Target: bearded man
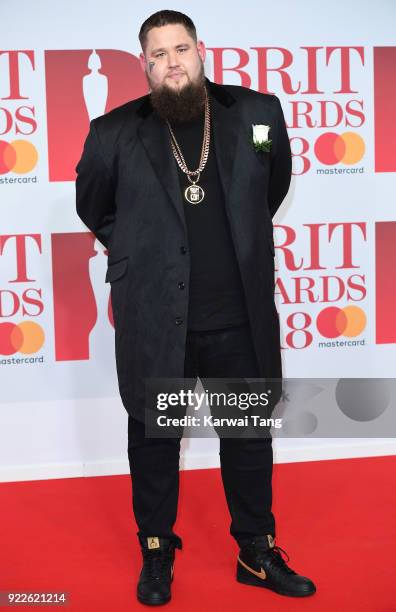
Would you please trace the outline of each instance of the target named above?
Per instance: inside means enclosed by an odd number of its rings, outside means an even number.
[[[287,194],[291,178],[291,150],[279,97],[238,86],[216,85],[204,75],[205,47],[189,17],[179,12],[166,10],[151,15],[141,26],[139,37],[142,48],[140,59],[151,93],[92,120],[81,159],[77,166],[76,194],[78,215],[108,250],[107,282],[111,282],[111,296],[114,319],[116,359],[120,395],[128,415],[128,452],[132,481],[132,498],[143,562],[136,593],[140,602],[156,606],[170,601],[176,548],[181,548],[181,537],[174,532],[178,504],[180,437],[145,437],[145,381],[156,378],[281,378],[279,322],[274,302],[274,251],[272,218]],[[239,546],[236,578],[241,583],[268,588],[283,595],[304,596],[315,593],[314,582],[290,569],[275,542],[275,521],[272,511],[272,437],[224,437],[220,438],[221,475],[231,519],[230,532]],[[263,143],[252,137],[252,124],[267,132]]]

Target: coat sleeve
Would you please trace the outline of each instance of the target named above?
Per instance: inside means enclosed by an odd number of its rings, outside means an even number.
[[[84,145],[82,156],[75,169],[77,173],[76,184],[76,206],[77,214],[103,245],[107,248],[115,219],[115,204],[114,187],[111,174],[104,160],[94,120],[90,124],[90,129]]]
[[[274,130],[270,137],[272,141],[271,150],[271,166],[268,196],[268,201],[271,217],[274,216],[288,192],[291,180],[292,166],[292,162],[290,144],[283,113],[279,97],[275,96],[275,123]]]

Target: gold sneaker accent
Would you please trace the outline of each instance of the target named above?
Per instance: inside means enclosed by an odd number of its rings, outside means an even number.
[[[157,537],[148,537],[147,540],[149,549],[153,549],[160,548],[159,538]]]
[[[275,542],[274,543],[274,538],[271,536],[273,535],[267,534],[267,538],[268,542],[270,548],[274,548]]]
[[[254,575],[263,580],[265,580],[267,577],[265,570],[261,567],[259,572],[250,567],[240,559],[239,555],[238,557],[238,562],[241,563],[242,566]]]

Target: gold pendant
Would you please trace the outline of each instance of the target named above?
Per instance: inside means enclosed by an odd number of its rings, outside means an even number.
[[[184,194],[186,201],[190,203],[191,204],[198,204],[202,202],[204,198],[205,194],[205,193],[201,186],[200,186],[196,184],[192,184],[186,188]]]

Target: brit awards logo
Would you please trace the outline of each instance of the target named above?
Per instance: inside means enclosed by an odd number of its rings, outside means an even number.
[[[130,100],[135,99],[148,93],[147,82],[137,57],[125,51],[102,49],[88,50],[45,50],[46,99],[47,109],[49,177],[50,182],[75,180],[75,167],[81,155],[84,141],[88,133],[89,121]]]
[[[276,242],[275,247],[283,273],[277,275],[275,286],[275,296],[282,318],[283,341],[282,349],[304,349],[315,345],[319,348],[347,347],[365,345],[366,339],[362,335],[366,329],[367,319],[366,315],[367,281],[364,263],[367,246],[367,231],[366,222],[345,222],[304,224],[298,229],[284,225],[275,225]]]
[[[40,363],[44,360],[43,356],[38,354],[45,344],[45,334],[42,322],[42,315],[44,311],[43,291],[36,276],[42,254],[41,234],[10,234],[0,236],[1,283],[0,288],[0,361],[2,365],[25,363]]]
[[[214,80],[220,84],[231,75],[232,83],[252,88],[257,81],[257,90],[262,93],[281,93],[282,105],[289,134],[293,160],[293,174],[303,175],[310,171],[327,175],[364,173],[364,168],[361,164],[364,159],[366,147],[364,137],[361,132],[366,122],[365,93],[363,88],[368,79],[364,46],[346,46],[304,46],[293,49],[277,46],[241,48],[212,48]]]
[[[39,157],[36,142],[38,127],[36,116],[36,105],[34,97],[29,87],[31,78],[35,71],[35,56],[33,50],[0,50],[0,185],[5,184],[9,185],[25,183],[37,183],[37,176],[32,174],[36,167]]]
[[[99,352],[106,353],[114,343],[113,322],[109,285],[104,285],[104,272],[107,262],[106,251],[90,232],[79,233],[55,233],[51,235],[52,251],[53,296],[54,313],[55,357],[56,361],[87,360]]]
[[[114,344],[114,327],[109,284],[104,285],[104,274],[107,264],[107,253],[91,233],[55,233],[51,234],[52,267],[54,352],[55,361],[88,360],[99,354],[106,354]],[[0,360],[2,365],[22,363],[41,363],[45,360],[41,350],[49,349],[43,316],[51,300],[45,295],[38,276],[43,273],[41,259],[43,255],[42,235],[33,234],[0,235]]]

